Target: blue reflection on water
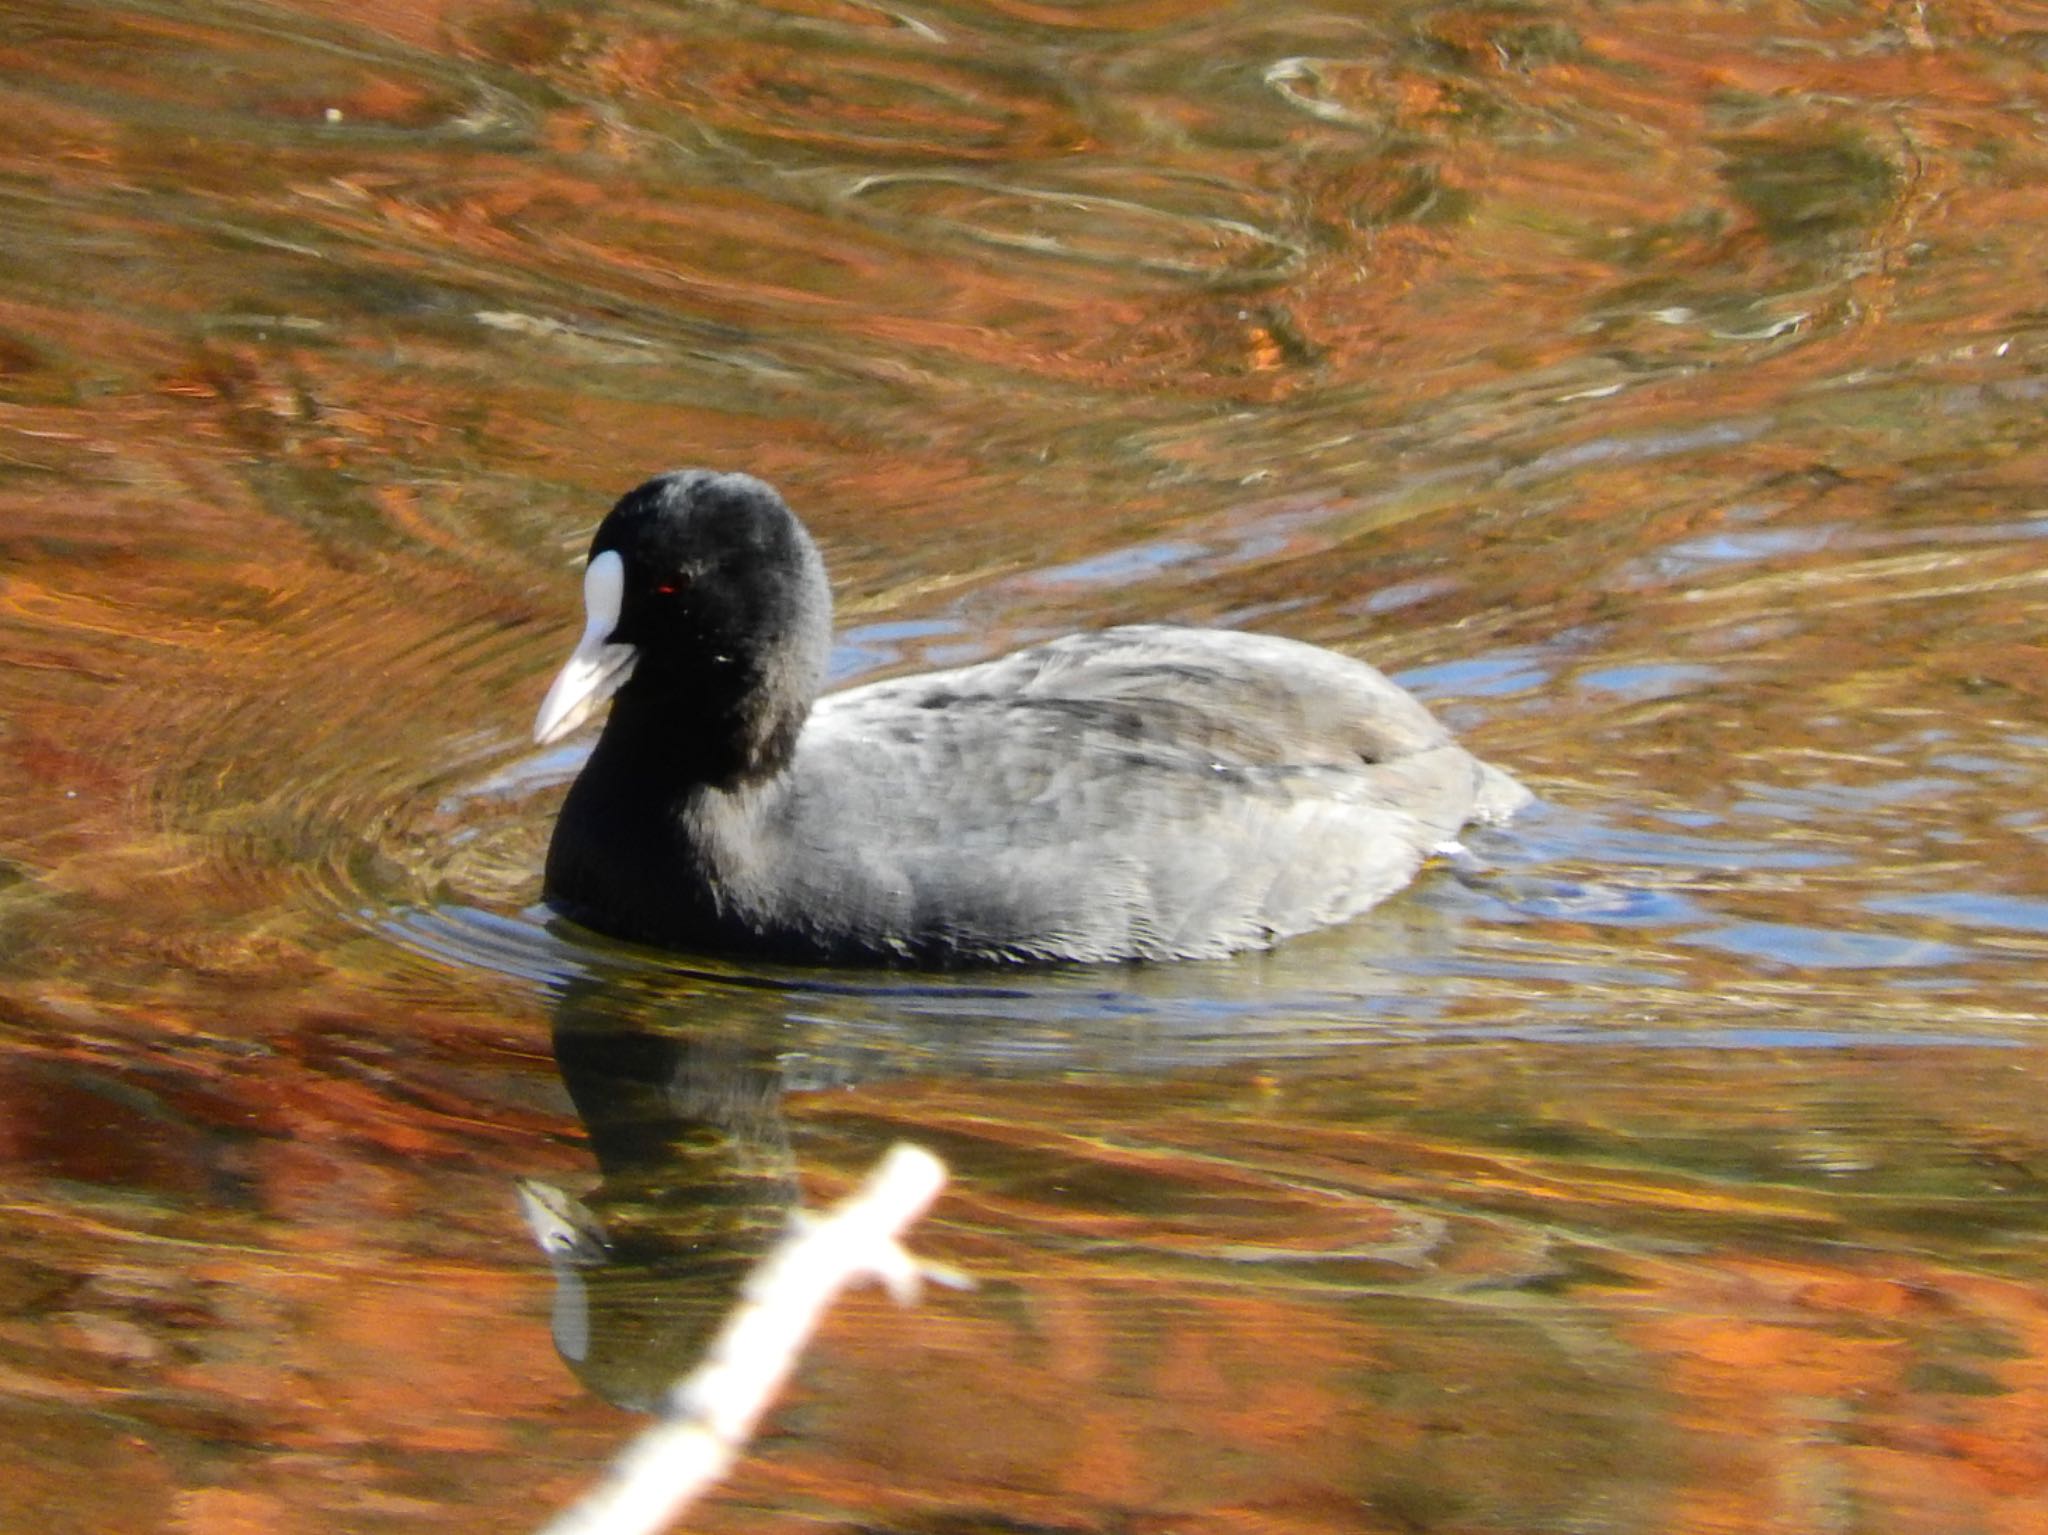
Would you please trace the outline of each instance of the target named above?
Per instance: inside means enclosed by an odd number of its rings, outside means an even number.
[[[1553,670],[1532,651],[1509,651],[1404,670],[1395,678],[1404,687],[1421,697],[1446,696],[1501,696],[1533,691],[1548,684]]]
[[[1794,786],[1735,784],[1747,795],[1730,806],[1730,814],[1800,822],[1838,819],[1843,811],[1871,810],[1887,806],[1953,796],[1969,791],[1966,783],[1946,776],[1916,776],[1858,785],[1809,782]]]
[[[1869,899],[1862,904],[1872,912],[1930,917],[1969,927],[2048,933],[2048,899],[1959,890],[1927,892]]]
[[[1837,534],[1835,526],[1824,524],[1815,526],[1721,532],[1672,544],[1644,558],[1632,584],[1658,583],[1687,579],[1718,567],[1764,561],[1783,556],[1815,553],[1827,546]]]
[[[893,664],[905,658],[907,642],[959,634],[963,627],[957,620],[923,619],[873,623],[843,630],[836,636],[828,668],[828,681],[836,684],[867,672]]]
[[[1579,687],[1641,699],[1665,696],[1692,691],[1719,682],[1721,673],[1716,668],[1688,663],[1641,663],[1603,668],[1580,673],[1575,680]]]
[[[1031,584],[1045,586],[1129,583],[1213,552],[1202,544],[1183,541],[1163,541],[1113,551],[1067,564],[1038,570],[1031,578]]]
[[[1751,921],[1674,936],[1674,941],[1710,947],[1795,968],[1906,968],[1956,964],[1970,957],[1966,949],[1946,942],[1876,933],[1817,928],[1796,924]]]

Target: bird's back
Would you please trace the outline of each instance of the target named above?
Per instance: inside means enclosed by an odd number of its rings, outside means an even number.
[[[938,962],[1207,957],[1251,947],[1353,915],[1401,887],[1467,820],[1505,817],[1528,797],[1517,783],[1466,753],[1417,702],[1368,665],[1296,641],[1238,632],[1146,626],[1074,635],[975,666],[871,684],[821,698],[804,730],[788,777],[760,809],[750,876],[735,891],[744,920],[793,951]]]

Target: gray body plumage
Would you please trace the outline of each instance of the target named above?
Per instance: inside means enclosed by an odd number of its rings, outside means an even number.
[[[976,666],[865,685],[819,699],[781,776],[728,790],[699,788],[674,807],[680,870],[710,873],[718,899],[686,908],[708,931],[668,937],[812,957],[927,962],[1158,959],[1220,956],[1349,918],[1400,888],[1467,822],[1500,820],[1529,797],[1511,778],[1466,753],[1421,705],[1367,664],[1285,638],[1190,628],[1129,627],[1067,637]]]

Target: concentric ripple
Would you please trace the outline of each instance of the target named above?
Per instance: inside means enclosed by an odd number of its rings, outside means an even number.
[[[576,930],[538,905],[538,874],[555,808],[588,743],[538,750],[525,741],[526,718],[554,652],[538,625],[394,606],[387,583],[333,588],[318,611],[270,630],[261,663],[283,686],[230,685],[146,722],[152,735],[182,738],[191,754],[159,782],[160,814],[204,837],[213,881],[249,904],[343,923],[377,946],[392,984],[461,989],[464,979],[633,1019],[714,1005],[769,1017],[793,1059],[823,1081],[930,1068],[1124,1073],[1319,1054],[1365,1043],[1454,1036],[1736,1046],[1996,1043],[2009,1036],[1995,1016],[1936,1022],[1926,1003],[1993,952],[1970,939],[1923,941],[1881,906],[1841,927],[1778,915],[1808,882],[1838,879],[1868,862],[1842,824],[1828,837],[1783,832],[1806,815],[1795,796],[1688,805],[1574,782],[1508,828],[1488,832],[1364,921],[1229,964],[928,977],[742,965],[635,949]],[[1524,702],[1569,697],[1576,730],[1630,730],[1724,684],[1716,668],[1636,665],[1614,650],[1580,667],[1562,648],[1506,651],[1412,671],[1404,680],[1474,723]],[[833,666],[838,679],[959,643],[962,621],[946,617],[854,627]],[[1785,1016],[1784,973],[1817,994],[1839,984],[1859,996],[1856,1014],[1828,1024]],[[1914,800],[1874,785],[1837,796],[1829,813],[1893,819]],[[1292,558],[1293,540],[1230,543],[1220,532],[1203,546],[1205,563]],[[1879,966],[1922,978],[1921,989],[1882,999],[1829,977]],[[1006,601],[1070,588],[1070,570],[1004,577]],[[1179,581],[1178,563],[1137,561],[1138,580]],[[1771,542],[1730,546],[1779,555]]]

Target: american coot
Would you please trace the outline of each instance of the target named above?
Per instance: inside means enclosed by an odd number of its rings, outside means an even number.
[[[1242,632],[1147,625],[1076,634],[956,670],[892,679],[818,697],[831,641],[830,587],[813,541],[771,486],[744,474],[688,470],[653,478],[621,499],[595,533],[584,578],[585,632],[538,711],[536,740],[558,740],[610,698],[612,711],[560,814],[546,862],[545,898],[576,920],[611,935],[672,947],[792,959],[932,965],[1216,957],[1351,917],[1402,887],[1467,821],[1504,819],[1530,797],[1511,777],[1466,753],[1422,706],[1369,665],[1304,643]]]

